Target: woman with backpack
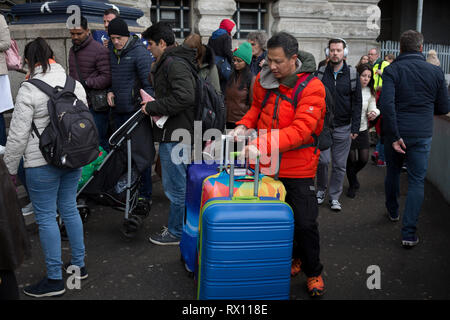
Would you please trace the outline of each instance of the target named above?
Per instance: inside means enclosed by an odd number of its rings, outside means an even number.
[[[253,88],[255,77],[251,71],[250,66],[252,59],[252,49],[250,43],[244,42],[233,52],[232,65],[232,72],[230,78],[227,83],[225,89],[225,105],[227,112],[227,123],[226,125],[227,129],[234,129],[236,122],[240,121],[250,108],[252,103],[253,92]]]
[[[83,225],[77,207],[76,197],[78,182],[80,178],[82,169],[62,169],[48,164],[39,147],[39,139],[31,127],[33,123],[40,135],[50,122],[47,106],[50,97],[29,82],[24,81],[19,89],[11,122],[5,151],[4,160],[10,175],[16,176],[20,160],[24,156],[25,175],[30,199],[33,204],[36,221],[38,225],[41,244],[45,257],[47,273],[43,279],[35,284],[24,288],[24,293],[33,297],[59,296],[66,292],[62,275],[61,246],[60,231],[56,220],[58,211],[65,225],[70,243],[72,258],[71,263],[63,267],[67,270],[70,265],[78,266],[80,273],[78,278],[84,279],[88,276],[84,265],[85,251],[83,235]],[[30,72],[27,78],[40,80],[53,87],[64,87],[67,75],[63,67],[55,61],[53,51],[43,38],[38,38],[24,46],[24,59]],[[85,91],[80,83],[76,82],[74,94],[87,106]]]
[[[360,64],[357,69],[360,79],[362,95],[362,104],[360,130],[357,138],[352,141],[347,163],[347,167],[346,172],[349,183],[349,188],[346,195],[351,198],[355,198],[356,192],[360,187],[357,177],[357,173],[363,169],[367,163],[369,158],[369,146],[368,121],[373,120],[380,115],[380,111],[376,106],[376,96],[373,84],[373,69],[367,64]]]
[[[232,58],[232,38],[234,34],[236,29],[236,25],[232,20],[228,19],[223,19],[220,24],[218,29],[214,31],[208,41],[208,46],[214,51],[215,55],[215,62],[217,66],[219,74],[222,92],[224,92],[225,85],[229,78],[231,70]]]
[[[197,34],[189,34],[184,41],[185,45],[197,51],[196,56],[197,63],[198,69],[198,73],[201,78],[206,79],[210,82],[218,93],[221,93],[220,83],[219,76],[217,68],[215,64],[215,57],[214,52],[208,45],[203,45],[201,40],[201,36]]]

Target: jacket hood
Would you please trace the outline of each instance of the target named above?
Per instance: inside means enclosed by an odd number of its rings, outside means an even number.
[[[225,34],[228,34],[227,30],[223,29],[219,29],[221,28],[218,29],[212,33],[211,39],[212,38],[214,40]]]
[[[316,71],[317,70],[316,63],[314,56],[310,53],[305,51],[299,51],[298,56],[302,64],[301,66],[300,73],[312,73]]]
[[[166,49],[157,65],[162,65],[162,64],[165,59],[170,56],[179,57],[184,59],[190,63],[195,69],[198,69],[197,66],[195,59],[196,55],[196,50],[191,48],[184,45],[180,45],[178,46],[173,46]]]

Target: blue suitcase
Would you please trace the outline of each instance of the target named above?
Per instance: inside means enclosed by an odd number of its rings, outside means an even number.
[[[206,178],[219,172],[229,161],[227,157],[223,157],[223,150],[225,154],[229,154],[227,141],[231,138],[223,134],[221,140],[222,152],[220,158],[216,160],[218,163],[209,164],[204,161],[200,164],[190,164],[187,169],[187,182],[185,204],[185,210],[182,237],[181,235],[180,246],[181,258],[185,265],[185,269],[189,272],[192,272],[194,276],[197,276],[198,266],[197,262],[198,258],[197,243],[198,245],[198,229],[202,195],[202,190],[203,182]]]
[[[197,245],[199,217],[200,211],[202,187],[204,179],[217,173],[219,168],[218,164],[209,164],[203,163],[201,164],[192,164],[188,166],[187,173],[187,182],[185,204],[186,209],[184,219],[183,230],[180,242],[180,247],[181,257],[185,264],[187,271],[196,273],[197,269]]]
[[[289,205],[275,198],[257,198],[258,182],[258,175],[255,174],[255,197],[232,197],[232,191],[230,197],[212,199],[205,204],[201,212],[199,230],[200,234],[199,245],[199,268],[197,292],[197,299],[213,299],[217,300],[230,299],[274,300],[289,299],[290,295],[290,276],[292,252],[294,225],[293,212]],[[234,179],[233,174],[234,170],[233,161],[231,161],[232,167],[230,171],[230,191],[233,190]]]

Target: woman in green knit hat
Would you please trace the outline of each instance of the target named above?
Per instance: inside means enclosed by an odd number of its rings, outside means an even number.
[[[227,111],[227,129],[231,129],[235,128],[235,123],[240,120],[250,108],[252,102],[253,88],[255,77],[251,71],[250,66],[252,59],[252,51],[251,44],[247,42],[243,42],[233,53],[232,64],[232,73],[225,87],[225,104]]]

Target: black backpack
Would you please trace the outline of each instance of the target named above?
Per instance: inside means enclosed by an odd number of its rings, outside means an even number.
[[[167,75],[168,71],[168,65],[175,59],[185,64],[191,71],[196,82],[195,104],[196,108],[195,113],[195,121],[202,121],[202,128],[203,132],[209,129],[215,128],[222,132],[225,128],[226,116],[224,98],[222,94],[216,91],[214,87],[208,79],[204,79],[200,77],[197,70],[187,61],[183,58],[179,57],[169,56],[164,63],[165,74]]]
[[[76,83],[71,77],[67,76],[64,88],[58,86],[54,88],[43,81],[36,79],[32,79],[27,81],[35,86],[50,97],[47,105],[50,122],[40,135],[34,122],[32,122],[32,126],[33,130],[39,139],[39,147],[45,160],[52,165],[61,168],[79,168],[92,162],[98,157],[99,147],[99,143],[98,132],[93,117],[88,108],[82,101],[77,98],[74,92]]]

